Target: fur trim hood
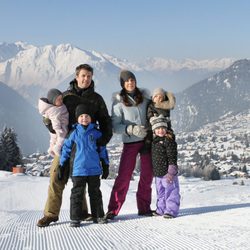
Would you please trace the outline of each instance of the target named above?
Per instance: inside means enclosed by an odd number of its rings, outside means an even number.
[[[162,102],[159,104],[157,104],[153,105],[157,108],[163,109],[167,110],[166,109],[170,110],[174,109],[176,103],[176,99],[173,93],[171,92],[167,92],[165,93],[166,97],[167,100]]]

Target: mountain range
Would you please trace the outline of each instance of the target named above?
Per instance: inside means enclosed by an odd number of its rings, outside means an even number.
[[[180,93],[176,94],[177,101],[177,105],[173,113],[173,123],[177,131],[190,131],[198,129],[205,124],[213,122],[228,114],[237,114],[242,111],[250,109],[250,60],[244,59],[242,60],[238,60],[229,67],[222,71],[193,85]]]
[[[177,105],[171,114],[173,127],[176,132],[195,130],[208,123],[216,121],[228,113],[236,114],[249,108],[249,95],[250,61],[246,59],[233,62],[233,59],[208,60],[197,61],[189,59],[177,61],[159,58],[150,58],[141,63],[130,62],[124,59],[119,59],[113,56],[93,51],[82,50],[70,44],[50,45],[40,47],[21,42],[9,44],[5,43],[0,44],[0,101],[0,127],[5,125],[14,127],[24,153],[28,154],[37,150],[45,151],[48,144],[48,133],[42,123],[41,118],[36,108],[39,97],[45,96],[49,88],[58,88],[63,91],[67,89],[69,83],[74,77],[74,70],[77,65],[87,63],[94,67],[94,78],[96,90],[103,96],[110,109],[112,92],[120,90],[119,77],[120,70],[125,68],[133,71],[136,75],[138,86],[152,90],[158,86],[176,93]]]
[[[231,58],[227,58],[211,60],[197,60],[187,59],[179,61],[161,58],[149,58],[143,62],[130,62],[125,59],[120,59],[110,55],[93,51],[89,51],[81,49],[70,44],[51,45],[41,46],[40,47],[21,42],[17,42],[12,44],[4,43],[0,44],[0,80],[15,90],[28,100],[32,105],[36,106],[38,97],[44,95],[49,88],[56,87],[64,91],[68,86],[68,82],[74,78],[74,71],[76,66],[83,63],[87,63],[93,66],[94,70],[94,78],[96,85],[96,90],[102,94],[109,104],[110,100],[110,93],[120,88],[118,76],[121,69],[125,68],[134,71],[137,78],[138,86],[152,90],[154,87],[161,86],[174,92],[180,91],[198,81],[210,76],[219,71],[231,65],[234,60]]]
[[[0,82],[0,128],[1,132],[4,126],[10,127],[14,129],[17,135],[18,145],[20,146],[22,153],[26,154],[38,151],[44,151],[48,147],[49,141],[48,131],[42,123],[42,119],[36,108],[34,107],[15,91],[6,85]]]

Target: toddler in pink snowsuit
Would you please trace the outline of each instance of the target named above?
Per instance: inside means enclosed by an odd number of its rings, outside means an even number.
[[[177,145],[174,139],[167,136],[167,131],[169,119],[165,117],[162,114],[158,116],[154,116],[150,118],[150,122],[154,134],[152,144],[152,153],[153,173],[155,177],[155,181],[157,194],[157,204],[156,215],[162,215],[166,218],[172,218],[177,216],[179,211],[180,201],[178,174],[177,157]]]
[[[50,130],[50,145],[48,151],[48,152],[53,158],[55,155],[60,156],[61,152],[61,150],[64,140],[68,133],[69,114],[66,107],[63,103],[63,99],[61,91],[57,89],[50,89],[47,94],[47,98],[40,98],[38,104],[39,113],[45,118],[48,118],[51,122],[54,132],[53,134]]]

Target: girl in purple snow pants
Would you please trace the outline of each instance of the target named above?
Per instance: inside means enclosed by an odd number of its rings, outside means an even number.
[[[167,131],[167,126],[168,119],[163,116],[164,115],[154,116],[155,117],[150,118],[150,121],[154,135],[152,143],[152,155],[153,171],[155,178],[156,187],[157,195],[157,204],[156,215],[164,215],[165,218],[172,218],[177,216],[179,212],[180,200],[178,175],[177,156],[177,145],[175,141]]]

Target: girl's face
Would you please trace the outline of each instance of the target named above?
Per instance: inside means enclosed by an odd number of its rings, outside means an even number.
[[[163,101],[164,100],[164,96],[162,94],[158,94],[153,97],[153,102],[155,103],[159,103]]]
[[[166,135],[166,128],[164,127],[158,127],[160,128],[156,128],[155,131],[154,130],[156,136],[163,137]]]
[[[87,114],[81,114],[78,118],[78,120],[77,120],[79,124],[86,126],[90,123],[91,123],[91,117]]]
[[[133,92],[135,90],[136,84],[135,80],[131,78],[128,79],[128,80],[124,82],[124,87],[127,92]]]
[[[153,97],[153,102],[155,103],[159,103],[163,101],[164,100],[164,96],[162,94],[158,94]]]
[[[55,102],[55,106],[62,106],[63,104],[63,99],[62,95],[60,95],[56,98]]]

